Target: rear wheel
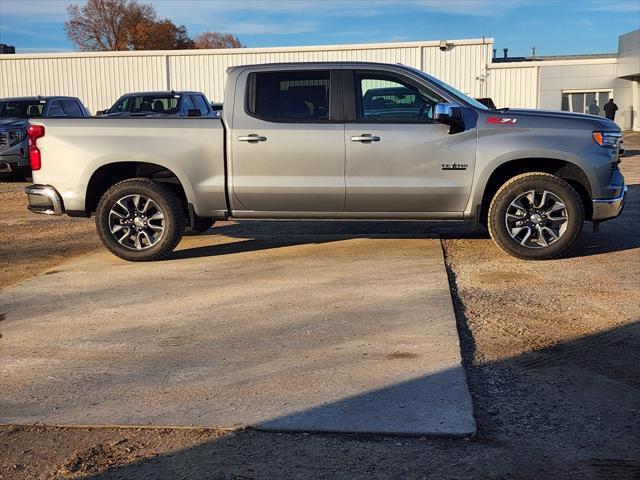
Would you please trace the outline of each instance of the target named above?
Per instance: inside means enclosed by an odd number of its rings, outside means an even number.
[[[110,188],[101,198],[96,211],[96,228],[103,243],[114,255],[129,261],[144,261],[157,260],[166,256],[176,247],[180,240],[185,227],[185,215],[181,203],[175,194],[165,186],[145,178],[137,178],[123,181]]]
[[[496,193],[489,207],[488,224],[490,235],[500,248],[514,257],[530,260],[541,260],[555,258],[566,252],[575,242],[582,229],[584,222],[584,207],[578,193],[567,183],[555,175],[539,172],[534,172],[516,176],[505,183]]]

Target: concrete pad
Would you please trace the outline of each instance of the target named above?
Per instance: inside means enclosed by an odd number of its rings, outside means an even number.
[[[120,260],[101,250],[18,285],[0,295],[0,312],[7,317],[0,325],[0,384],[0,423],[25,423],[245,427],[284,430],[463,435],[475,432],[471,401],[461,363],[457,333],[439,239],[415,238],[350,238],[342,236],[314,235],[245,239],[211,235],[185,239],[172,260],[134,265]]]

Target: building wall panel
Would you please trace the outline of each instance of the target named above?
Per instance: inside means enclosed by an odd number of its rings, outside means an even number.
[[[521,67],[516,66],[504,68],[490,68],[488,79],[488,91],[490,96],[498,108],[504,107],[521,108],[537,108],[538,104],[538,67],[533,66],[529,67]]]
[[[482,79],[489,61],[493,39],[479,40],[453,40],[445,52],[439,49],[439,42],[420,42],[368,45],[293,47],[252,49],[152,52],[123,52],[7,55],[0,57],[0,97],[35,95],[66,95],[79,96],[92,113],[110,106],[121,94],[134,91],[167,90],[195,90],[204,92],[212,101],[222,102],[227,68],[235,65],[284,62],[327,61],[365,61],[403,64],[421,69],[474,96],[485,96],[486,86]]]

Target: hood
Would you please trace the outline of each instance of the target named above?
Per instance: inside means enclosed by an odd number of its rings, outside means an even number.
[[[505,111],[500,110],[496,111],[507,117],[512,116],[538,118],[555,118],[563,120],[571,120],[590,121],[598,130],[607,131],[620,131],[620,127],[614,122],[606,118],[594,115],[577,113],[562,111],[537,110],[521,109],[511,109],[511,108]],[[491,114],[491,110],[487,113]]]
[[[28,124],[28,119],[12,118],[0,118],[0,129],[8,129],[23,128],[27,128]]]

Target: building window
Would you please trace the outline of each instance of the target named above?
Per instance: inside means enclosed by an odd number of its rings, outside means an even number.
[[[605,113],[603,107],[611,97],[613,91],[609,90],[601,91],[564,91],[562,94],[562,110],[577,113],[584,113],[602,116],[604,117]]]

